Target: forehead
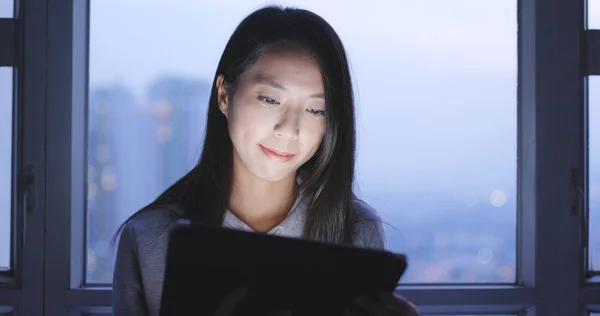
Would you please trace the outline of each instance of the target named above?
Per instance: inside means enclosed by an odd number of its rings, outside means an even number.
[[[295,50],[277,50],[279,51],[267,52],[261,55],[255,64],[251,66],[247,73],[243,76],[242,81],[246,81],[247,84],[269,84],[274,83],[268,81],[273,81],[283,86],[291,85],[296,86],[300,85],[312,89],[323,90],[323,86],[321,70],[312,55],[306,52]]]

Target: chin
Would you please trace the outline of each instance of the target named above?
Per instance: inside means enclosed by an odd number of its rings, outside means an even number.
[[[256,172],[252,172],[256,178],[266,182],[279,182],[284,180],[289,177],[294,175],[296,173],[292,170],[293,171],[274,171],[270,172],[263,170],[257,170]]]
[[[280,182],[286,179],[290,175],[277,175],[263,174],[259,174],[254,176],[266,182]]]

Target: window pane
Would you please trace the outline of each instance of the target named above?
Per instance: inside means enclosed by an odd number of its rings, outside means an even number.
[[[3,0],[1,1],[0,2],[0,18],[13,18],[14,16],[14,1],[16,0]]]
[[[589,266],[592,271],[600,271],[600,76],[591,76],[589,79],[589,107],[588,112],[589,122],[588,126],[589,144],[588,148],[589,152],[589,206],[590,210],[589,217]]]
[[[343,12],[339,10],[339,2],[307,0],[281,3],[312,9],[330,22],[340,34],[349,53],[358,90],[359,151],[357,165],[358,193],[379,212],[384,222],[391,250],[408,253],[411,264],[404,282],[514,282],[516,257],[517,9],[516,1],[436,0],[409,2],[387,1],[345,2]],[[110,282],[115,251],[108,246],[109,239],[126,217],[149,202],[191,167],[200,153],[208,95],[219,57],[230,35],[241,19],[264,2],[244,0],[213,2],[182,1],[176,5],[161,1],[129,1],[105,0],[91,2],[90,102],[88,282]],[[136,24],[128,23],[136,15]]]
[[[0,316],[12,316],[14,311],[13,307],[7,306],[0,306]]]
[[[588,24],[588,29],[600,29],[600,1],[598,0],[587,0],[587,4]]]
[[[12,188],[11,184],[12,174],[12,144],[13,90],[13,68],[3,67],[0,70],[0,271],[10,269],[11,231],[11,196]]]

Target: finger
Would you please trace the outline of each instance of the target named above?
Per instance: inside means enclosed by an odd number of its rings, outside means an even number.
[[[415,305],[410,302],[399,295],[392,292],[381,292],[378,296],[382,303],[386,305],[389,308],[403,315],[412,316],[418,316],[419,314],[417,310]]]
[[[355,302],[356,305],[366,311],[372,314],[380,316],[394,316],[398,314],[387,307],[387,306],[382,303],[373,300],[365,297],[359,297]]]
[[[239,303],[246,297],[247,291],[247,287],[242,287],[237,289],[228,296],[222,301],[221,305],[214,315],[215,316],[227,316],[231,315]]]

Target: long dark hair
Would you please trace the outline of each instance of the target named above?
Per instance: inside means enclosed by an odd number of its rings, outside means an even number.
[[[217,68],[209,101],[204,147],[198,164],[181,179],[171,186],[154,201],[130,217],[128,221],[140,213],[154,208],[175,205],[186,218],[208,224],[221,225],[229,202],[232,182],[233,149],[228,130],[228,122],[218,107],[216,77],[222,73],[229,92],[234,95],[236,85],[241,77],[264,53],[271,49],[284,47],[298,47],[310,53],[320,67],[324,84],[327,109],[327,120],[324,138],[316,154],[297,171],[304,176],[298,187],[299,198],[307,199],[308,213],[303,238],[336,243],[351,243],[354,224],[352,205],[355,198],[352,190],[355,162],[355,121],[353,92],[346,52],[340,39],[334,30],[324,19],[312,12],[302,9],[268,6],[253,12],[241,22],[227,43]]]

